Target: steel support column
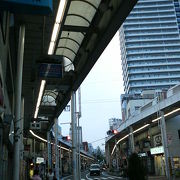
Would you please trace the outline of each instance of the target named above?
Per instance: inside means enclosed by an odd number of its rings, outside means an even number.
[[[22,97],[21,104],[21,119],[20,124],[21,122],[20,126],[21,124],[20,130],[21,128],[20,140],[20,144],[21,142],[20,147],[20,159],[23,160],[23,155],[24,149],[23,138],[24,124],[24,97]]]
[[[130,147],[131,153],[130,151],[131,155],[135,150],[134,143],[134,137],[133,130],[132,126],[129,127],[130,131],[130,137],[129,135],[130,141]]]
[[[61,143],[60,145],[59,155],[60,163],[60,176],[62,176],[62,157],[61,159],[63,152],[62,154]]]
[[[3,149],[3,128],[1,122],[0,125],[0,153],[1,151],[0,156],[0,177],[3,177],[3,159],[2,155]]]
[[[164,149],[165,160],[166,170],[166,175],[169,180],[170,178],[170,174],[169,159],[169,153],[167,140],[166,125],[164,116],[164,112],[161,111],[161,131],[162,141]]]
[[[52,164],[51,151],[51,142],[50,135],[50,131],[48,131],[47,134],[47,147],[48,161],[48,169],[52,168]]]
[[[55,162],[56,176],[57,180],[59,180],[59,146],[58,148],[59,144],[58,141],[59,143],[58,138],[58,118],[55,118],[55,154],[56,164]]]
[[[21,99],[22,85],[22,81],[23,63],[24,50],[25,34],[25,26],[23,25],[20,26],[19,35],[18,49],[17,58],[17,66],[16,83],[16,87],[15,91],[16,95],[15,100],[15,108],[16,106],[15,113],[14,132],[14,155],[13,168],[14,166],[13,173],[13,180],[19,180],[20,170],[20,140],[21,116]]]
[[[77,167],[76,152],[77,146],[76,148],[77,144],[77,129],[76,114],[76,96],[75,91],[72,91],[71,98],[71,121],[72,137],[72,160],[73,176],[73,180],[76,180],[77,178]]]
[[[115,139],[116,149],[116,169],[119,170],[119,161],[118,158],[119,160],[118,153],[119,149],[118,148],[117,139]]]

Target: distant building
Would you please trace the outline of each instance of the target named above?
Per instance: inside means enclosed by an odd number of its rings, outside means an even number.
[[[80,145],[82,145],[82,127],[80,125],[79,128],[77,126],[77,132],[79,132]],[[72,140],[72,131],[71,126],[69,130],[69,135],[71,138]]]
[[[89,148],[88,150],[88,142],[82,142],[83,146],[83,150],[87,152],[88,152]]]
[[[118,128],[120,125],[122,121],[122,119],[115,118],[111,118],[110,120],[109,118],[109,129],[111,130],[118,129]]]
[[[91,143],[88,143],[88,150],[91,155],[94,151],[94,149]]]
[[[158,100],[166,98],[167,91],[159,90],[145,90],[140,93],[142,94],[122,94],[121,97],[121,105],[122,117],[122,121],[124,121],[131,117],[136,115],[142,107],[146,105],[156,97],[157,97],[157,101]]]

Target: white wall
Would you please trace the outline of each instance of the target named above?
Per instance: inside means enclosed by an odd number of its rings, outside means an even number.
[[[178,130],[180,130],[180,115],[177,116],[166,121],[166,123],[167,135],[168,139],[172,139],[170,140],[169,141],[169,148],[170,156],[176,157],[180,157],[180,140],[178,134]]]

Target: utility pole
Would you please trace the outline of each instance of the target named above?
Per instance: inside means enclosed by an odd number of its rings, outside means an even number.
[[[119,166],[118,157],[118,148],[117,139],[115,139],[116,149],[116,169],[119,170]]]
[[[50,135],[50,131],[48,131],[47,134],[47,147],[48,161],[48,171],[50,167],[51,168],[52,168],[52,164],[51,155],[51,142]]]
[[[81,178],[81,166],[80,151],[80,127],[79,122],[81,115],[81,90],[79,86],[78,92],[78,96],[79,112],[77,112],[77,124],[78,122],[77,131],[77,142],[78,140],[77,147],[77,161],[78,167],[77,165],[78,169],[77,167],[78,172],[77,170],[78,178],[80,180]]]
[[[161,117],[161,121],[160,119],[161,123],[161,126],[160,124],[161,129],[161,133],[162,139],[164,150],[165,159],[166,171],[166,175],[169,180],[170,178],[170,174],[169,159],[169,153],[167,140],[166,125],[164,116],[164,112],[160,111]]]
[[[59,180],[59,150],[58,143],[59,145],[58,141],[59,143],[58,138],[58,118],[55,118],[55,156],[56,162],[55,166],[56,170],[56,176],[57,180]]]
[[[130,140],[130,144],[131,154],[135,151],[134,142],[134,138],[133,129],[131,125],[130,128],[130,137],[129,135]]]
[[[15,108],[16,106],[15,112],[14,131],[14,155],[13,168],[14,166],[13,173],[13,180],[19,180],[20,178],[20,145],[21,145],[20,141],[21,121],[22,121],[21,116],[21,99],[22,85],[22,81],[23,63],[24,50],[25,34],[25,25],[21,25],[20,27],[19,34],[18,50],[17,57],[17,68],[16,81],[16,85],[15,94],[16,92],[15,101]]]
[[[76,95],[75,91],[72,91],[71,96],[71,121],[72,137],[72,159],[73,175],[73,180],[78,180],[76,179],[77,177],[77,162],[76,157],[77,157],[76,155],[77,149],[76,145],[77,147],[77,129],[76,114]]]

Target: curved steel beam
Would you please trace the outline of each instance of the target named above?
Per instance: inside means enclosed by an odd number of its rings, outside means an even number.
[[[82,16],[78,14],[67,14],[67,16],[74,16],[79,17],[83,19],[87,22],[88,22],[89,26],[91,22],[89,20]]]
[[[88,1],[84,0],[70,0],[73,1],[78,1],[86,3],[93,7],[96,11],[97,9],[97,7],[93,4]]]
[[[62,37],[58,40],[65,39],[66,39],[70,40],[74,42],[79,46],[81,45],[75,40],[75,39],[67,37]]]
[[[68,47],[60,46],[61,47],[57,47],[57,49],[67,49],[74,53],[76,56],[76,54],[72,49]]]

